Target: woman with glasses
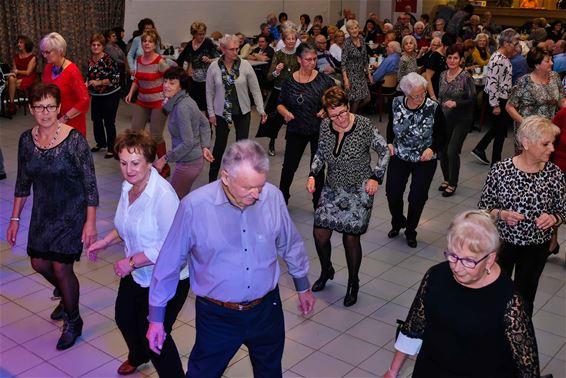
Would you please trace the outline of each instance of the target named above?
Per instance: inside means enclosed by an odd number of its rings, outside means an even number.
[[[447,249],[444,253],[447,260],[430,268],[424,276],[406,319],[399,327],[395,345],[396,351],[389,368],[382,376],[386,378],[397,378],[407,355],[417,355],[412,377],[459,377],[464,378],[487,377],[540,377],[537,345],[532,322],[526,311],[522,297],[515,291],[511,279],[502,270],[496,261],[499,244],[499,235],[493,220],[487,212],[475,210],[458,214],[449,226],[447,238]]]
[[[313,233],[317,252],[321,265],[321,275],[312,288],[313,292],[324,290],[327,279],[333,279],[335,271],[331,262],[331,238],[333,231],[342,233],[348,271],[348,286],[343,306],[349,307],[356,303],[359,287],[358,273],[361,265],[362,253],[360,238],[367,230],[372,210],[374,196],[382,183],[389,157],[389,153],[385,140],[367,118],[350,113],[346,93],[336,86],[325,91],[322,101],[327,117],[321,123],[318,149],[314,157],[307,183],[307,188],[310,193],[314,193],[316,189],[315,177],[325,164],[329,170],[314,217]],[[371,169],[371,149],[378,154],[378,162],[375,169]]]
[[[247,60],[238,57],[240,38],[236,35],[225,34],[220,40],[220,45],[222,52],[222,56],[211,64],[207,72],[206,85],[206,98],[209,123],[216,129],[216,136],[213,151],[213,158],[209,172],[209,182],[217,180],[223,155],[226,147],[231,125],[233,125],[236,133],[236,140],[248,139],[249,133],[249,128],[251,117],[251,109],[250,92],[253,97],[256,108],[261,118],[261,123],[265,123],[267,116],[263,107],[263,99],[255,71]]]
[[[96,146],[91,148],[91,152],[97,152],[106,147],[105,159],[114,158],[113,150],[116,133],[115,121],[120,99],[121,88],[120,85],[120,75],[117,64],[109,55],[104,52],[105,37],[101,34],[96,33],[91,36],[91,56],[88,62],[87,87],[91,98],[91,119],[93,123],[93,128]]]
[[[502,161],[492,167],[484,185],[478,207],[489,211],[497,220],[497,226],[503,243],[498,260],[504,272],[514,279],[515,285],[525,300],[528,314],[532,315],[534,302],[539,279],[544,269],[549,252],[549,246],[554,227],[561,226],[566,216],[566,180],[559,167],[548,161],[554,149],[555,138],[560,134],[560,129],[549,120],[540,116],[529,116],[524,119],[518,129],[516,137],[522,146],[520,154]]]
[[[389,239],[398,236],[401,229],[405,228],[405,235],[408,246],[412,248],[417,248],[416,230],[425,204],[428,198],[428,193],[437,165],[437,154],[445,146],[446,134],[445,118],[440,105],[426,96],[427,80],[417,73],[412,72],[405,76],[401,81],[399,86],[404,95],[395,97],[392,102],[392,114],[389,119],[387,130],[387,142],[391,157],[387,171],[386,194],[390,212],[392,216],[392,227],[388,234]],[[404,215],[404,194],[409,176],[412,176],[408,202],[407,216]]]
[[[30,221],[28,230],[27,254],[30,256],[32,268],[41,275],[61,293],[61,301],[50,316],[54,320],[64,320],[61,336],[56,346],[59,350],[70,348],[81,334],[83,323],[79,313],[79,283],[73,269],[74,262],[79,261],[83,247],[88,248],[96,239],[96,208],[99,201],[93,160],[86,139],[75,129],[60,122],[57,118],[61,108],[61,92],[55,84],[38,83],[31,87],[29,96],[30,110],[36,121],[36,126],[20,135],[18,151],[18,174],[15,187],[14,201],[12,213],[7,231],[7,242],[13,247],[16,243],[16,239],[24,206],[33,188],[33,202]]]
[[[42,38],[40,45],[41,52],[47,63],[44,68],[42,77],[42,81],[47,84],[53,83],[60,89],[61,95],[61,105],[58,116],[60,122],[68,125],[76,129],[86,138],[86,116],[89,106],[89,97],[85,82],[79,68],[65,56],[66,52],[67,44],[64,38],[56,32],[52,32]]]
[[[327,75],[321,74],[316,70],[317,48],[311,43],[301,43],[296,52],[296,59],[299,63],[299,69],[290,75],[282,86],[277,109],[287,124],[285,152],[279,187],[287,204],[290,197],[290,188],[306,146],[310,143],[310,162],[312,163],[319,141],[320,122],[325,113],[321,101],[322,96],[327,89],[335,85],[334,80]],[[322,168],[315,177],[316,183],[313,194],[313,208],[317,208],[324,181],[324,172]]]

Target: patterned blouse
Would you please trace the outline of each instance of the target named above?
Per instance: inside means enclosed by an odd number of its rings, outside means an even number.
[[[320,136],[318,148],[312,163],[310,176],[316,176],[326,163],[328,168],[327,179],[327,185],[333,188],[339,187],[346,188],[359,185],[370,178],[374,179],[381,184],[383,180],[389,159],[389,153],[385,140],[367,117],[356,115],[352,129],[345,133],[340,143],[338,143],[338,132],[333,129],[329,117],[323,120],[320,127]],[[378,154],[378,163],[373,171],[371,167],[371,148]]]
[[[453,79],[449,82],[447,79],[448,70],[442,72],[440,76],[438,99],[440,104],[443,104],[445,101],[452,100],[456,102],[456,107],[452,109],[443,107],[445,114],[451,113],[457,111],[459,117],[467,119],[473,117],[473,109],[476,99],[475,85],[472,77],[468,71],[463,70]]]
[[[446,131],[445,118],[440,105],[428,97],[418,109],[409,109],[405,104],[406,96],[398,96],[393,99],[392,104],[392,116],[390,116],[387,128],[387,144],[393,144],[395,153],[400,159],[410,162],[419,162],[422,154],[427,148],[431,148],[435,154],[444,146],[446,137]]]
[[[414,54],[410,54],[402,53],[399,62],[399,66],[397,76],[398,83],[400,82],[403,77],[412,72],[418,72],[418,67],[416,57]],[[399,83],[397,89],[399,90]]]
[[[539,229],[536,225],[536,219],[543,213],[551,214],[559,218],[559,221],[566,219],[566,183],[564,175],[554,163],[546,163],[544,169],[536,173],[526,173],[515,167],[511,157],[495,164],[491,169],[484,185],[478,207],[485,210],[500,209],[514,211],[524,215],[525,219],[514,226],[510,226],[503,220],[497,220],[497,225],[501,239],[511,244],[523,246],[541,244],[550,240],[552,233],[552,228],[545,230]]]
[[[508,103],[514,106],[518,112],[523,118],[531,115],[538,115],[551,120],[559,109],[559,103],[561,99],[566,97],[566,91],[561,82],[559,74],[551,71],[548,84],[538,84],[533,81],[530,74],[525,75],[518,79],[516,84],[512,90],[509,98]]]
[[[88,70],[87,81],[94,80],[102,80],[107,79],[110,81],[110,85],[92,86],[88,86],[88,91],[91,96],[103,96],[108,95],[120,90],[120,74],[116,63],[108,54],[104,53],[102,57],[95,62],[91,57],[88,62]]]
[[[496,51],[489,60],[485,88],[484,90],[488,95],[490,107],[499,107],[499,99],[508,99],[512,86],[512,66],[509,59],[498,51]]]

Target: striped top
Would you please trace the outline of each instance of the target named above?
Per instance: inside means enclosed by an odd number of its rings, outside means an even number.
[[[137,69],[135,73],[134,81],[138,86],[138,97],[136,103],[138,105],[145,108],[161,108],[164,100],[163,89],[163,74],[169,67],[165,59],[163,59],[158,55],[151,63],[147,64],[143,63],[142,56],[137,58]]]

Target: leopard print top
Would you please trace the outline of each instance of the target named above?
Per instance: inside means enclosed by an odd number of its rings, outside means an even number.
[[[554,215],[560,221],[565,219],[566,213],[566,183],[564,175],[554,163],[546,163],[544,169],[536,173],[527,173],[520,170],[514,165],[512,158],[508,158],[494,165],[491,169],[486,180],[478,205],[480,209],[489,210],[496,209],[511,210],[525,215],[525,219],[512,227],[502,220],[497,220],[497,225],[501,239],[511,244],[524,246],[542,244],[550,240],[552,233],[552,228],[545,230],[539,229],[536,225],[536,219],[543,213]]]

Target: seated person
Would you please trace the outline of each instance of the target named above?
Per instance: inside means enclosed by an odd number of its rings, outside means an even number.
[[[316,67],[319,72],[327,74],[340,83],[341,83],[341,77],[342,77],[340,68],[341,62],[335,59],[332,55],[326,48],[326,37],[320,35],[315,38],[316,49],[317,55],[317,67]]]
[[[554,60],[553,70],[559,73],[562,77],[566,72],[566,40],[560,40],[555,43],[553,51],[553,62]]]
[[[258,44],[259,37],[265,37],[268,43],[270,43],[274,40],[270,32],[269,26],[267,23],[263,23],[261,24],[260,25],[260,33],[256,36],[254,36],[254,43]]]
[[[247,43],[245,35],[239,32],[234,34],[239,37],[239,47],[238,54],[241,59],[246,59],[248,56],[251,50],[251,44]]]
[[[268,41],[268,37],[262,36],[258,36],[258,46],[250,52],[247,59],[249,60],[266,62],[266,64],[254,66],[254,70],[258,79],[259,85],[262,90],[262,94],[266,95],[269,90],[270,83],[267,79],[267,72],[271,64],[271,62],[275,53],[274,49],[269,45]]]
[[[22,35],[17,38],[17,52],[13,60],[12,70],[10,75],[7,79],[9,96],[8,113],[13,115],[16,111],[15,100],[16,89],[26,90],[37,81],[37,60],[33,52],[33,42],[27,37]]]
[[[375,64],[374,68],[377,68],[372,76],[374,84],[375,83],[382,81],[386,75],[398,72],[401,50],[400,43],[396,41],[392,41],[387,44],[386,53],[387,51],[387,57],[379,65]]]
[[[520,4],[520,8],[532,8],[530,9],[536,8],[540,8],[540,6],[537,0],[522,0]]]
[[[334,43],[332,43],[329,49],[328,49],[330,53],[337,61],[341,62],[342,50],[345,40],[345,33],[341,30],[339,29],[335,31],[334,38]]]

